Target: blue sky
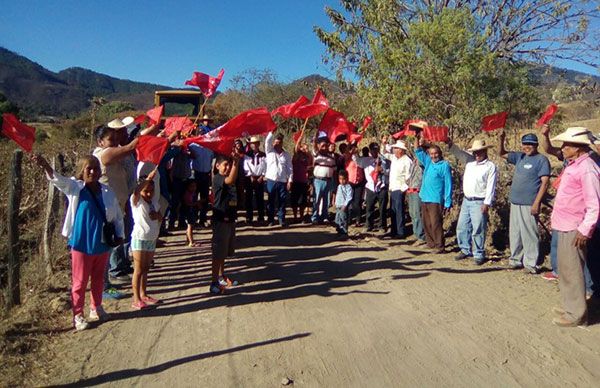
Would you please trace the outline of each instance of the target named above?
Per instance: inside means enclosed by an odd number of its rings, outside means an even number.
[[[324,48],[312,31],[314,25],[330,28],[330,23],[324,12],[325,5],[339,6],[337,0],[270,0],[172,1],[60,0],[0,0],[0,45],[27,57],[53,71],[59,71],[69,67],[79,66],[120,78],[156,83],[181,88],[185,80],[190,78],[194,70],[216,75],[221,67],[226,70],[221,89],[228,87],[231,77],[248,68],[271,69],[285,82],[315,73],[334,78],[332,72],[321,60]],[[594,70],[574,64],[560,63],[561,66],[589,72]]]

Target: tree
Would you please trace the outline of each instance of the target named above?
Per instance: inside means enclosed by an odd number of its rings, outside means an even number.
[[[9,113],[18,114],[19,110],[17,106],[8,100],[4,95],[4,94],[0,93],[0,115],[3,113]]]

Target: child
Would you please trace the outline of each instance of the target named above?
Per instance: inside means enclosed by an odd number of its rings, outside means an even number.
[[[194,242],[193,228],[197,220],[197,209],[201,207],[201,202],[195,200],[197,189],[197,185],[195,180],[191,179],[186,182],[185,190],[182,195],[182,206],[181,211],[185,220],[187,225],[186,234],[186,242],[188,247],[199,247],[201,242]]]
[[[237,201],[236,188],[235,184],[238,170],[239,158],[237,155],[232,158],[219,155],[215,162],[216,173],[213,178],[213,187],[214,199],[212,225],[213,232],[212,241],[212,269],[211,284],[209,290],[212,294],[222,294],[227,286],[237,285],[237,282],[231,280],[224,275],[224,264],[225,258],[233,256],[234,252],[235,230],[237,207]]]
[[[104,275],[108,260],[111,247],[104,243],[103,232],[104,221],[114,224],[116,234],[115,243],[120,244],[123,240],[123,215],[115,193],[107,186],[100,183],[101,168],[99,160],[91,155],[83,157],[78,161],[76,178],[67,178],[55,172],[45,159],[39,155],[33,155],[32,159],[45,170],[48,179],[62,192],[67,196],[69,204],[66,213],[62,234],[69,239],[68,244],[71,250],[72,270],[72,279],[71,292],[73,315],[73,323],[76,330],[80,331],[88,328],[88,321],[108,320],[108,316],[102,307],[102,297],[104,285]],[[87,322],[83,315],[86,287],[91,277],[91,303],[89,317]]]
[[[154,253],[162,219],[162,216],[153,202],[155,191],[154,177],[157,171],[153,170],[145,180],[141,180],[135,191],[131,196],[130,201],[134,225],[131,237],[131,248],[133,253],[134,265],[134,272],[132,278],[132,286],[133,298],[132,309],[139,310],[158,303],[160,301],[147,295],[146,290],[148,272],[154,257]]]
[[[337,225],[337,232],[341,235],[348,235],[348,230],[347,220],[348,218],[348,206],[352,200],[353,194],[353,190],[351,186],[348,182],[348,173],[345,169],[338,172],[338,179],[339,185],[338,185],[335,199],[336,215],[335,221]]]

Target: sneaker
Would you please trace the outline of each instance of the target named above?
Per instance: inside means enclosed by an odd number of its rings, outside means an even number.
[[[551,281],[558,281],[559,277],[554,272],[550,271],[545,273],[541,276],[544,280]]]
[[[209,288],[209,292],[212,294],[217,295],[224,294],[225,288],[225,286],[223,286],[219,283],[218,282],[216,283],[212,283]]]
[[[411,246],[418,247],[424,245],[426,245],[426,242],[423,240],[417,239],[416,241],[411,244]]]
[[[110,314],[106,313],[102,306],[98,306],[97,305],[96,310],[90,309],[89,317],[88,320],[91,321],[103,321],[101,322],[108,321],[110,318]]]
[[[518,263],[509,263],[507,267],[508,270],[519,270],[524,268],[524,266],[522,264]]]
[[[540,273],[540,272],[539,268],[535,267],[524,267],[525,272],[529,274],[535,275]]]
[[[89,328],[89,325],[82,314],[77,314],[74,318],[74,326],[76,331],[80,331],[85,330]]]
[[[587,326],[587,318],[585,317],[578,321],[573,321],[568,319],[563,315],[561,316],[552,320],[553,324],[554,324],[561,327],[572,327],[583,326]]]
[[[139,301],[137,302],[133,302],[131,306],[132,309],[137,310],[141,310],[146,308],[149,306],[143,301]]]
[[[123,284],[130,283],[131,281],[131,276],[127,275],[129,274],[124,274],[122,275],[114,276],[110,275],[109,277],[109,281],[112,283],[117,284]]]
[[[111,299],[116,300],[124,298],[123,294],[118,291],[113,287],[107,288],[109,289],[104,290],[102,295],[104,300],[105,299]]]
[[[466,254],[461,251],[453,258],[457,261],[463,260],[469,257],[470,256]]]
[[[484,258],[478,258],[480,259],[475,259],[475,264],[479,266],[484,264],[486,261],[486,259]]]
[[[238,281],[232,279],[226,276],[221,277],[218,282],[220,286],[229,287],[236,286],[239,284]]]
[[[146,305],[153,305],[161,303],[161,301],[157,299],[150,296],[145,296],[147,297],[143,297],[142,300]]]

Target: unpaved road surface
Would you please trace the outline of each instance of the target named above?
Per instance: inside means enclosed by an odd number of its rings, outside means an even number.
[[[600,386],[600,324],[563,330],[551,324],[551,307],[559,304],[558,287],[536,276],[504,270],[505,262],[492,262],[480,267],[468,262],[455,262],[450,254],[437,256],[402,243],[371,239],[339,240],[330,228],[293,226],[287,229],[238,227],[237,258],[226,263],[229,274],[242,284],[224,296],[208,296],[210,249],[209,232],[201,232],[202,247],[194,249],[184,247],[181,233],[169,238],[168,246],[157,251],[156,267],[151,271],[149,290],[165,302],[154,310],[132,312],[129,299],[104,304],[113,319],[85,332],[61,334],[46,350],[52,357],[47,369],[39,378],[39,385],[94,385],[164,387],[275,387],[283,385],[353,387],[413,386],[426,387],[451,386],[503,387],[510,386]]]

